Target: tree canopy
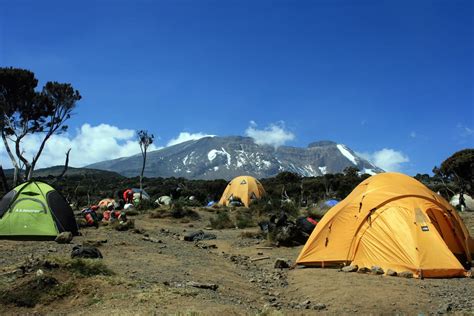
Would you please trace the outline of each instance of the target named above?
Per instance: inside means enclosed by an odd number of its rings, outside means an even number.
[[[64,124],[70,117],[77,101],[81,99],[81,94],[68,83],[47,82],[41,91],[36,91],[38,82],[33,72],[23,69],[9,67],[0,69],[0,127],[3,143],[15,169],[15,175],[14,184],[16,184],[18,173],[24,168],[24,178],[28,179],[32,177],[34,169],[43,151],[45,144],[52,135],[66,131],[68,126]],[[43,134],[38,150],[30,159],[26,157],[22,142],[29,134]]]
[[[441,165],[438,169],[436,166],[433,170],[434,174],[453,181],[457,183],[464,189],[472,192],[474,188],[474,149],[465,149],[455,153],[441,163]]]

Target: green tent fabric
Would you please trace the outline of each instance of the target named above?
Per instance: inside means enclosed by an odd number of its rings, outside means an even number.
[[[52,187],[45,183],[37,181],[29,181],[18,186],[4,196],[0,202],[0,238],[39,239],[47,239],[56,237],[61,232],[69,231],[74,235],[78,235],[78,229],[72,209],[62,195]]]

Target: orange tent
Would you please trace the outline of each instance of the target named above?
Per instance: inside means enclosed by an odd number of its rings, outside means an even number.
[[[316,227],[298,257],[297,264],[308,266],[312,265],[319,266],[343,264],[350,264],[362,267],[380,266],[386,271],[390,269],[397,272],[410,271],[417,277],[443,277],[464,276],[467,272],[463,266],[464,263],[470,263],[474,252],[474,242],[458,214],[446,200],[413,178],[399,173],[383,173],[368,178],[360,184],[341,202],[329,210]]]
[[[232,199],[239,198],[246,207],[248,207],[252,200],[256,200],[261,198],[265,195],[265,191],[262,185],[258,180],[253,177],[249,176],[239,176],[230,181],[227,186],[218,204],[226,206],[230,203]]]

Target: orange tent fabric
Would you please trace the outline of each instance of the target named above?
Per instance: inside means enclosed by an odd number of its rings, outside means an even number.
[[[383,173],[368,178],[360,184],[341,202],[329,210],[316,227],[298,257],[297,264],[321,266],[339,264],[350,264],[362,267],[381,266],[386,272],[389,268],[397,272],[412,271],[415,277],[443,277],[464,276],[467,272],[461,263],[471,262],[474,251],[474,242],[457,212],[446,200],[413,178],[399,173]]]
[[[109,204],[115,205],[115,200],[110,198],[104,198],[106,199],[102,199],[98,204],[98,206],[103,208],[107,208]]]
[[[253,177],[249,176],[239,176],[230,181],[227,186],[219,202],[219,204],[224,206],[228,205],[232,198],[240,198],[243,204],[247,207],[249,206],[252,200],[256,200],[261,198],[265,195],[265,191],[262,185],[258,180]]]

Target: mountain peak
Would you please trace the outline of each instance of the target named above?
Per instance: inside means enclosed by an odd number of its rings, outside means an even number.
[[[332,141],[327,140],[323,140],[321,141],[316,141],[309,144],[308,145],[307,147],[309,148],[316,147],[323,147],[328,146],[337,145],[337,143]]]
[[[239,175],[246,174],[261,178],[274,176],[283,171],[289,171],[308,177],[341,172],[347,167],[352,166],[366,173],[377,173],[383,171],[358,155],[347,146],[326,140],[310,143],[307,148],[286,146],[282,146],[276,149],[272,146],[256,144],[252,138],[240,136],[229,136],[227,137],[207,137],[178,144],[155,151],[149,152],[144,176],[151,177],[182,177],[190,179],[215,179],[220,178],[231,179]],[[135,176],[139,174],[141,167],[141,155],[96,163],[88,167],[117,172],[125,176]]]

